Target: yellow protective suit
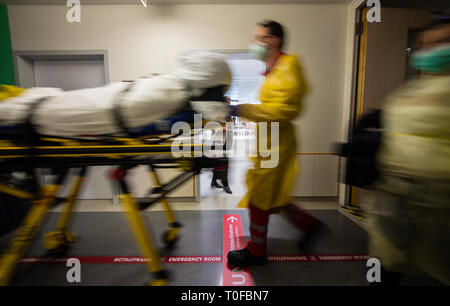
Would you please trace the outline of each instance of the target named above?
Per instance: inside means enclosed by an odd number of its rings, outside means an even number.
[[[248,191],[237,207],[248,207],[248,203],[266,211],[284,206],[289,203],[293,184],[297,174],[296,149],[297,148],[294,127],[291,121],[299,115],[302,109],[302,99],[309,89],[297,56],[282,54],[276,65],[268,75],[260,91],[260,98],[261,104],[244,104],[238,106],[238,115],[255,122],[268,122],[268,129],[266,135],[268,147],[271,151],[278,150],[279,160],[277,167],[267,168],[261,168],[261,161],[271,159],[261,157],[259,148],[260,134],[258,129],[257,156],[252,158],[255,167],[248,171],[246,179]],[[279,122],[279,146],[271,148],[271,134],[270,130],[271,122]]]
[[[0,101],[6,100],[6,99],[21,95],[25,90],[25,89],[10,85],[0,85]]]

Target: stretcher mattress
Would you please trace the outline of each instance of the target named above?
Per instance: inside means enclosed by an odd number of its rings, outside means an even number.
[[[103,87],[66,91],[56,88],[30,88],[20,95],[0,102],[0,126],[11,126],[23,124],[30,115],[30,109],[32,104],[43,99],[39,106],[33,111],[31,121],[39,134],[66,137],[70,137],[82,135],[93,135],[112,134],[121,132],[113,114],[115,103],[120,103],[121,116],[128,127],[132,129],[147,126],[157,121],[168,117],[174,114],[180,109],[189,97],[185,83],[182,79],[172,75],[162,75],[149,78],[141,78],[132,83],[120,82],[109,84]]]
[[[191,124],[194,122],[194,115],[197,113],[193,111],[182,111],[172,116],[165,118],[157,120],[156,121],[144,126],[131,129],[128,131],[131,135],[130,136],[136,137],[156,135],[165,134],[172,134],[171,128],[174,123],[182,121]],[[28,127],[22,123],[17,125],[0,125],[0,136],[4,136],[4,138],[9,135],[14,134],[28,133]],[[84,134],[85,135],[78,134],[76,138],[91,138],[88,136],[98,136],[109,135],[107,134],[92,134],[94,135]],[[42,134],[42,136],[53,136],[51,135],[46,135]],[[59,137],[65,137],[63,136],[58,136]]]

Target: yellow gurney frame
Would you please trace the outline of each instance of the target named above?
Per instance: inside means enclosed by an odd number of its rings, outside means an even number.
[[[69,231],[69,226],[79,192],[88,167],[93,166],[107,165],[120,166],[114,172],[113,179],[118,181],[120,197],[130,224],[143,256],[150,259],[146,264],[153,277],[152,285],[165,285],[168,279],[168,275],[161,265],[158,252],[146,227],[139,211],[158,201],[162,202],[170,228],[163,237],[166,245],[173,245],[177,239],[181,225],[177,220],[167,200],[166,195],[195,175],[203,168],[212,168],[223,162],[222,158],[195,157],[194,151],[202,149],[202,145],[191,145],[191,158],[166,158],[171,152],[171,141],[174,136],[153,139],[143,138],[119,138],[109,139],[105,143],[101,141],[84,141],[60,138],[43,138],[41,144],[30,146],[19,146],[8,140],[0,140],[0,173],[11,171],[34,171],[39,168],[49,168],[57,174],[55,181],[51,184],[35,187],[36,192],[17,189],[0,182],[0,191],[18,197],[33,200],[33,205],[0,258],[0,286],[8,284],[19,261],[25,254],[34,236],[47,215],[49,209],[58,202],[57,195],[70,169],[78,169],[69,195],[65,200],[65,205],[55,230],[44,235],[44,246],[50,254],[59,254],[65,251],[70,244],[76,241],[76,237]],[[127,170],[138,165],[147,165],[156,185],[152,192],[153,197],[137,202],[131,195],[125,179]],[[156,172],[156,168],[180,168],[185,171],[167,184],[162,185]]]

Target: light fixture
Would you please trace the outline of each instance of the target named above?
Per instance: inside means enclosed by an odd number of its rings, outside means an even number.
[[[146,8],[147,6],[147,0],[141,0],[142,5]]]

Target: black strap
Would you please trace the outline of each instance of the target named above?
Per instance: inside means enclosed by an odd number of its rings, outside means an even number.
[[[42,103],[52,97],[46,97],[40,98],[40,99],[31,104],[31,105],[28,111],[28,114],[25,120],[25,137],[28,144],[32,146],[32,145],[36,145],[39,141],[39,137],[34,124],[33,123],[33,117],[35,113],[35,112]]]
[[[213,101],[224,102],[226,101],[224,96],[226,87],[226,85],[221,85],[217,86],[203,89],[203,92],[201,96],[193,97],[190,98],[190,101]]]
[[[28,156],[27,162],[29,169],[35,169],[38,163],[36,157],[35,150],[35,146],[37,146],[39,142],[39,135],[33,123],[33,117],[35,113],[39,106],[43,104],[43,102],[47,100],[53,96],[47,96],[39,99],[33,103],[31,105],[28,111],[28,114],[25,120],[24,127],[25,127],[24,132],[24,141],[28,148],[27,152],[29,157]]]
[[[124,117],[122,116],[121,103],[124,97],[131,89],[135,83],[136,82],[132,81],[118,94],[114,101],[113,108],[113,116],[116,124],[124,135],[128,137],[132,137],[133,133],[131,131],[126,125]]]

